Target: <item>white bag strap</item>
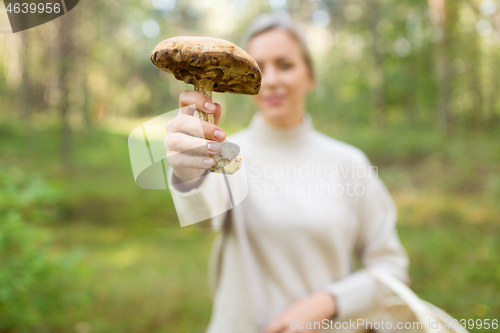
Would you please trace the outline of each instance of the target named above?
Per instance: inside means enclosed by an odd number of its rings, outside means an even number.
[[[374,278],[397,294],[408,306],[416,316],[418,320],[422,323],[423,330],[427,333],[439,332],[441,330],[429,328],[429,321],[435,321],[435,317],[432,312],[418,296],[405,284],[390,274],[378,269],[366,269],[370,274]]]
[[[397,294],[407,305],[413,312],[421,323],[425,332],[427,333],[444,331],[444,327],[442,325],[453,318],[442,310],[434,306],[431,308],[427,305],[428,303],[419,298],[408,286],[401,281],[390,274],[378,269],[366,269],[371,276]],[[438,318],[442,321],[438,329],[429,327],[429,322],[435,322]],[[468,331],[460,326],[458,329],[454,329],[455,332],[468,333]]]

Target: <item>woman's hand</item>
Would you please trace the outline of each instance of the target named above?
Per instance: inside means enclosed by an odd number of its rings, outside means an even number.
[[[215,124],[218,124],[221,113],[221,108],[219,104],[211,102],[209,98],[198,92],[194,91],[183,91],[179,98],[179,103],[180,109],[179,114],[166,124],[167,135],[164,140],[167,160],[177,178],[183,182],[188,182],[201,177],[205,171],[213,166],[214,160],[208,155],[217,153],[221,150],[219,142],[225,139],[226,135],[224,131],[216,125],[194,117],[195,110],[187,107],[194,104],[197,110],[210,114],[214,114]]]
[[[283,313],[266,327],[262,333],[293,333],[297,332],[306,333],[312,333],[317,332],[320,328],[312,329],[305,329],[306,325],[309,321],[314,328],[314,322],[322,322],[323,319],[328,319],[335,315],[336,311],[336,305],[334,296],[325,292],[318,292],[300,300],[293,304]],[[299,324],[304,323],[302,330],[299,328]],[[298,328],[291,328],[296,326]]]

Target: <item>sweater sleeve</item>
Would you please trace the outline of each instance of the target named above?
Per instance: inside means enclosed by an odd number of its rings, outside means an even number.
[[[380,178],[367,157],[363,154],[363,165],[367,170],[366,176],[360,181],[364,186],[365,192],[359,196],[358,209],[360,221],[355,249],[356,253],[362,268],[337,281],[329,283],[325,288],[336,298],[337,312],[334,318],[339,320],[344,319],[369,310],[380,304],[384,297],[392,294],[389,289],[375,281],[364,268],[374,268],[384,270],[407,284],[411,283],[408,274],[409,259],[406,251],[400,242],[396,228],[397,212],[395,204],[387,188]]]
[[[226,180],[223,174],[208,172],[203,178],[201,184],[197,187],[185,192],[181,191],[173,185],[173,170],[169,167],[167,178],[171,194],[181,227],[207,220],[211,220],[213,230],[219,229],[228,210],[242,201],[248,193],[245,170],[244,167],[232,175],[228,175]]]

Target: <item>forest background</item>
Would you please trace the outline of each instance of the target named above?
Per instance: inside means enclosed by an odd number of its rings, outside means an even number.
[[[378,168],[398,207],[398,234],[410,257],[411,288],[422,298],[444,309],[457,319],[475,320],[469,331],[480,331],[477,322],[500,318],[500,222],[500,2],[495,0],[324,0],[202,0],[83,1],[63,17],[29,30],[12,34],[4,7],[0,5],[0,232],[0,332],[203,332],[210,318],[211,304],[207,279],[208,256],[213,236],[192,226],[180,228],[169,190],[147,190],[137,187],[132,174],[127,144],[128,133],[145,121],[177,108],[181,91],[192,88],[153,67],[148,56],[160,40],[179,35],[203,35],[223,38],[239,44],[246,26],[258,15],[271,10],[283,10],[303,24],[317,69],[318,85],[307,102],[316,130],[361,148]],[[230,134],[247,126],[255,110],[248,96],[214,93],[214,100],[224,108],[221,126]]]

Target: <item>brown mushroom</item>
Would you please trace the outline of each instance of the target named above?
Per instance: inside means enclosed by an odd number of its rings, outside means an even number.
[[[234,44],[222,39],[206,37],[179,36],[162,41],[156,46],[151,55],[151,62],[162,70],[172,74],[177,79],[194,85],[194,90],[200,92],[212,100],[212,91],[254,95],[259,92],[261,81],[261,73],[256,61],[243,50]],[[213,157],[215,162],[211,172],[220,172],[233,175],[242,165],[242,157],[237,146],[224,140],[221,144],[221,152]],[[196,110],[195,116],[214,124],[214,115]]]

